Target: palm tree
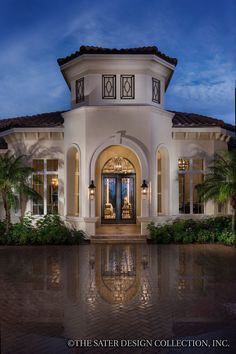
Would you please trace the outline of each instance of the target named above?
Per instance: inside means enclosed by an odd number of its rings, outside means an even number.
[[[236,155],[235,151],[226,151],[215,155],[213,162],[209,165],[203,184],[196,186],[200,196],[204,201],[213,200],[219,203],[223,203],[230,202],[231,206],[233,210],[232,221],[232,231],[235,232],[236,205]]]
[[[16,210],[19,205],[19,201],[22,202],[24,198],[40,198],[39,194],[35,191],[33,189],[29,178],[34,170],[25,163],[25,156],[23,155],[17,157],[9,152],[6,153],[0,156],[0,194],[2,198],[5,211],[6,233],[8,233],[11,222],[11,209],[13,206]],[[21,213],[21,221],[24,215]]]

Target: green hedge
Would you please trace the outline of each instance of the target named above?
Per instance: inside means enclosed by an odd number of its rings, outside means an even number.
[[[58,215],[46,215],[35,222],[37,223],[34,225],[32,217],[28,216],[25,217],[22,223],[12,224],[8,234],[5,233],[5,223],[0,221],[0,244],[17,245],[57,245],[61,244],[66,245],[80,244],[80,243],[84,242],[85,236],[83,231],[68,228]]]
[[[179,219],[175,221],[171,224],[168,224],[157,226],[153,223],[148,224],[148,229],[150,233],[151,239],[154,243],[160,243],[164,244],[171,243],[210,243],[219,242],[223,243],[227,245],[231,245],[235,244],[235,234],[231,230],[231,217],[214,217],[196,221],[191,219],[187,220]]]

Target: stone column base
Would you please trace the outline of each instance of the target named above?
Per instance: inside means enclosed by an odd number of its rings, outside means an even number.
[[[89,239],[91,237],[89,236],[94,236],[96,232],[96,222],[98,221],[98,217],[85,217],[84,219],[85,225],[85,229],[86,233],[88,236]]]
[[[149,231],[147,230],[147,226],[152,220],[152,218],[148,217],[137,217],[137,218],[139,221],[141,225],[141,235],[147,235],[145,236],[149,235]]]

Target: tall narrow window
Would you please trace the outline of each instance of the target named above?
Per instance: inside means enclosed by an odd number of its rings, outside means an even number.
[[[79,183],[80,173],[80,153],[75,146],[73,146],[68,150],[67,155],[67,189],[66,193],[67,197],[67,215],[74,216],[78,216],[80,211],[80,205],[79,201],[80,197]]]
[[[162,164],[161,155],[160,151],[158,151],[157,156],[157,210],[158,214],[162,213]]]
[[[160,80],[153,78],[152,79],[152,101],[156,103],[160,104]]]
[[[75,188],[75,198],[74,202],[75,204],[74,208],[75,212],[75,215],[79,215],[79,152],[77,151],[75,155],[75,169],[74,176],[75,182],[74,180]]]
[[[204,213],[204,205],[197,192],[196,186],[202,183],[204,178],[204,174],[203,159],[187,159],[181,158],[178,160],[179,176],[179,213],[188,214],[200,214]]]
[[[76,103],[79,103],[84,101],[84,78],[84,77],[77,80],[76,81]]]
[[[46,161],[47,187],[47,214],[57,214],[58,212],[58,160],[54,159],[51,159]]]
[[[41,198],[33,200],[33,214],[36,215],[50,214],[54,213],[58,213],[58,160],[54,159],[42,160],[44,159],[33,160],[33,167],[35,171],[33,175],[33,186],[36,191],[41,195]]]
[[[156,184],[157,188],[157,215],[168,215],[169,211],[169,187],[170,189],[169,182],[169,156],[168,151],[165,146],[161,146],[158,150],[156,155],[157,171],[156,170],[157,176]]]
[[[121,75],[120,78],[120,98],[123,99],[134,99],[135,97],[135,79],[134,75]]]
[[[103,75],[102,78],[102,95],[103,99],[116,99],[116,75]]]
[[[36,159],[38,160],[33,160],[33,167],[35,171],[33,175],[33,187],[35,191],[39,194],[41,198],[34,198],[33,201],[33,214],[36,215],[43,215],[44,213],[44,160],[40,159]]]

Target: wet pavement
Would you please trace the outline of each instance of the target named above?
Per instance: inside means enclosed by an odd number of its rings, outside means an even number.
[[[235,338],[236,327],[236,248],[217,245],[196,245],[100,244],[78,246],[20,247],[0,247],[0,334],[1,354],[24,354],[97,353],[109,352],[124,353],[236,353],[236,342]],[[176,343],[170,340],[206,340],[200,348],[195,341],[195,346],[176,348]],[[94,339],[112,340],[109,344],[114,348],[96,347],[96,343],[92,342],[93,347],[89,346]],[[80,340],[87,340],[86,347],[76,347],[75,342],[81,346]]]

